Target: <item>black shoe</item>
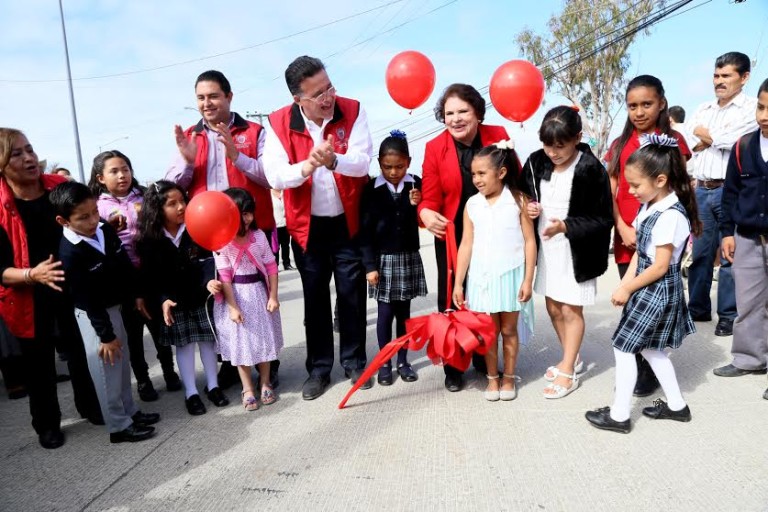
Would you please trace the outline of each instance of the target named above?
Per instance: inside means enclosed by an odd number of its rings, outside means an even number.
[[[46,449],[56,449],[62,446],[65,442],[65,438],[63,433],[59,428],[54,430],[47,430],[39,434],[39,442],[42,447]]]
[[[182,389],[182,384],[178,375],[175,371],[171,370],[171,371],[163,375],[166,386],[167,391],[172,392],[178,391]]]
[[[137,411],[132,417],[135,426],[142,427],[150,426],[159,422],[160,420],[160,414],[156,413],[142,413],[141,411]]]
[[[154,427],[148,426],[141,426],[134,424],[119,432],[110,433],[110,443],[135,442],[142,441],[148,439],[153,435],[155,430]]]
[[[283,266],[285,271],[294,270],[295,270],[295,266],[294,268],[290,263],[284,263]]]
[[[25,386],[20,385],[12,388],[8,390],[8,398],[11,400],[15,400],[24,398],[28,396],[28,393]]]
[[[86,419],[92,424],[98,426],[104,426],[105,422],[101,413],[100,412],[98,413],[93,413],[83,417]]]
[[[223,407],[229,405],[230,403],[229,399],[224,394],[220,387],[216,387],[206,392],[208,398],[215,406],[219,407]]]
[[[357,382],[364,372],[364,369],[354,369],[350,370],[345,368],[345,376],[350,379],[353,385]],[[364,390],[370,389],[373,385],[373,380],[369,378],[368,380],[361,385],[359,389]]]
[[[62,383],[71,381],[71,376],[67,374],[59,374],[61,375],[57,375],[56,380],[57,383]]]
[[[659,387],[659,383],[649,364],[642,356],[637,355],[638,376],[634,390],[633,395],[637,397],[644,397],[653,394]]]
[[[418,380],[418,376],[416,372],[412,368],[410,364],[406,363],[397,366],[397,371],[403,381],[408,382],[414,382]]]
[[[715,328],[714,334],[717,336],[731,336],[733,333],[733,319],[727,319],[721,318],[718,322]]]
[[[223,389],[227,389],[236,384],[240,382],[239,374],[236,368],[232,366],[228,363],[224,364],[223,363],[217,376],[217,380],[219,387]]]
[[[311,375],[304,383],[302,389],[302,398],[305,400],[314,400],[323,394],[330,382],[329,376],[319,376]]]
[[[269,374],[270,378],[270,384],[274,391],[279,385],[279,377],[278,373],[280,365],[280,360],[275,360],[270,362],[270,370]]]
[[[393,382],[393,378],[392,367],[390,363],[379,368],[377,380],[378,384],[385,386],[390,386]]]
[[[713,372],[716,376],[725,377],[737,377],[746,375],[751,374],[766,374],[766,369],[747,370],[735,367],[733,364],[728,364],[728,365],[714,369]]]
[[[603,407],[586,413],[585,418],[594,426],[600,429],[613,431],[623,433],[629,433],[631,430],[631,424],[630,420],[620,421],[613,420],[610,416],[610,407]]]
[[[697,314],[695,314],[691,313],[691,317],[694,322],[708,322],[712,320],[712,318],[711,313]]]
[[[147,402],[152,402],[158,400],[159,396],[153,385],[151,379],[146,381],[140,382],[137,385],[137,389],[139,397],[142,401]]]
[[[446,375],[444,384],[446,389],[450,392],[456,392],[460,391],[463,387],[463,378],[461,374],[456,375]]]
[[[201,415],[206,413],[206,408],[203,403],[198,393],[186,399],[185,400],[186,407],[190,415]]]
[[[683,422],[689,422],[692,417],[689,407],[687,405],[682,409],[678,411],[674,411],[670,410],[667,403],[660,399],[655,399],[653,407],[647,407],[642,410],[642,414],[653,419],[668,419]]]

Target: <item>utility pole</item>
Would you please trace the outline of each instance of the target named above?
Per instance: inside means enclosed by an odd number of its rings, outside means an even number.
[[[258,118],[259,121],[258,121],[260,125],[264,126],[264,117],[268,116],[268,114],[266,114],[258,112],[251,112],[247,111],[246,114],[246,118],[250,119],[254,119]]]
[[[66,33],[62,1],[59,0],[59,4],[61,24],[66,63],[67,79],[69,90],[70,105],[73,125],[79,174],[81,183],[85,183],[85,179],[81,148],[76,112],[69,57]]]

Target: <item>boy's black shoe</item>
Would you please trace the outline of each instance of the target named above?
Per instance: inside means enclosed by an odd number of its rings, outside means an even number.
[[[653,407],[647,407],[642,410],[642,414],[653,419],[668,419],[683,422],[689,422],[692,418],[691,411],[687,405],[682,409],[678,411],[673,411],[669,408],[667,403],[660,399],[655,399]]]
[[[59,429],[55,429],[51,430],[47,430],[39,434],[39,442],[42,447],[46,449],[56,449],[62,446],[65,442],[65,438],[63,432]]]
[[[206,408],[203,403],[198,393],[186,399],[185,400],[186,407],[190,415],[201,415],[206,413]]]
[[[620,421],[613,420],[610,416],[610,407],[603,407],[586,413],[585,418],[594,426],[600,429],[613,431],[623,433],[629,433],[631,430],[631,424],[630,420]]]
[[[461,373],[456,375],[452,374],[446,374],[444,384],[446,389],[450,392],[456,392],[460,391],[463,387],[463,377]]]
[[[391,363],[380,367],[378,373],[377,381],[379,385],[388,386],[393,384],[393,375]]]
[[[135,425],[141,427],[149,426],[158,423],[160,420],[160,415],[157,413],[143,413],[139,411],[132,416],[132,419]]]
[[[358,379],[363,375],[365,369],[345,369],[345,376],[350,379],[353,385],[357,383]],[[362,383],[359,389],[364,390],[370,389],[373,385],[373,381],[370,377],[369,379]]]
[[[223,407],[229,405],[230,403],[229,399],[224,394],[220,387],[217,387],[207,391],[207,397],[215,406],[219,407]]]
[[[163,374],[165,382],[167,391],[172,392],[178,391],[182,389],[182,384],[178,375],[175,371],[171,371]]]
[[[117,433],[110,433],[110,443],[135,442],[142,441],[148,439],[153,435],[155,430],[154,427],[148,426],[139,426],[133,423],[131,426]]]
[[[158,400],[159,396],[153,385],[151,380],[148,380],[137,383],[137,388],[138,394],[140,399],[145,402],[152,402]]]
[[[302,398],[305,400],[312,400],[317,398],[322,395],[327,387],[330,383],[329,377],[325,376],[319,376],[311,375],[304,383],[302,389]]]

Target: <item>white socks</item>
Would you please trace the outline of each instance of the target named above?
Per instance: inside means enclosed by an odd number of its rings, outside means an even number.
[[[204,342],[198,344],[200,352],[200,358],[202,362],[207,382],[207,386],[209,390],[218,387],[217,372],[218,371],[217,356],[213,343]]]
[[[666,353],[662,351],[650,350],[644,350],[642,353],[643,357],[648,361],[662,388],[667,399],[669,409],[673,411],[679,411],[686,407],[686,403],[682,396],[676,376],[673,364]]]
[[[213,343],[203,342],[205,343],[191,343],[181,347],[176,347],[176,359],[181,379],[185,389],[185,399],[199,393],[196,387],[195,360],[194,362],[195,350],[195,346],[198,346],[200,351],[200,357],[206,377],[208,390],[218,387],[217,374],[217,357]]]

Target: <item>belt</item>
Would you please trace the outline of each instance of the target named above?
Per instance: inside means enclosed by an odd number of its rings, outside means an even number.
[[[722,187],[724,183],[724,179],[707,180],[703,180],[697,179],[696,182],[697,186],[709,190],[716,189]]]
[[[236,275],[232,277],[232,284],[250,284],[264,281],[264,276],[260,273],[256,273],[257,274]]]

